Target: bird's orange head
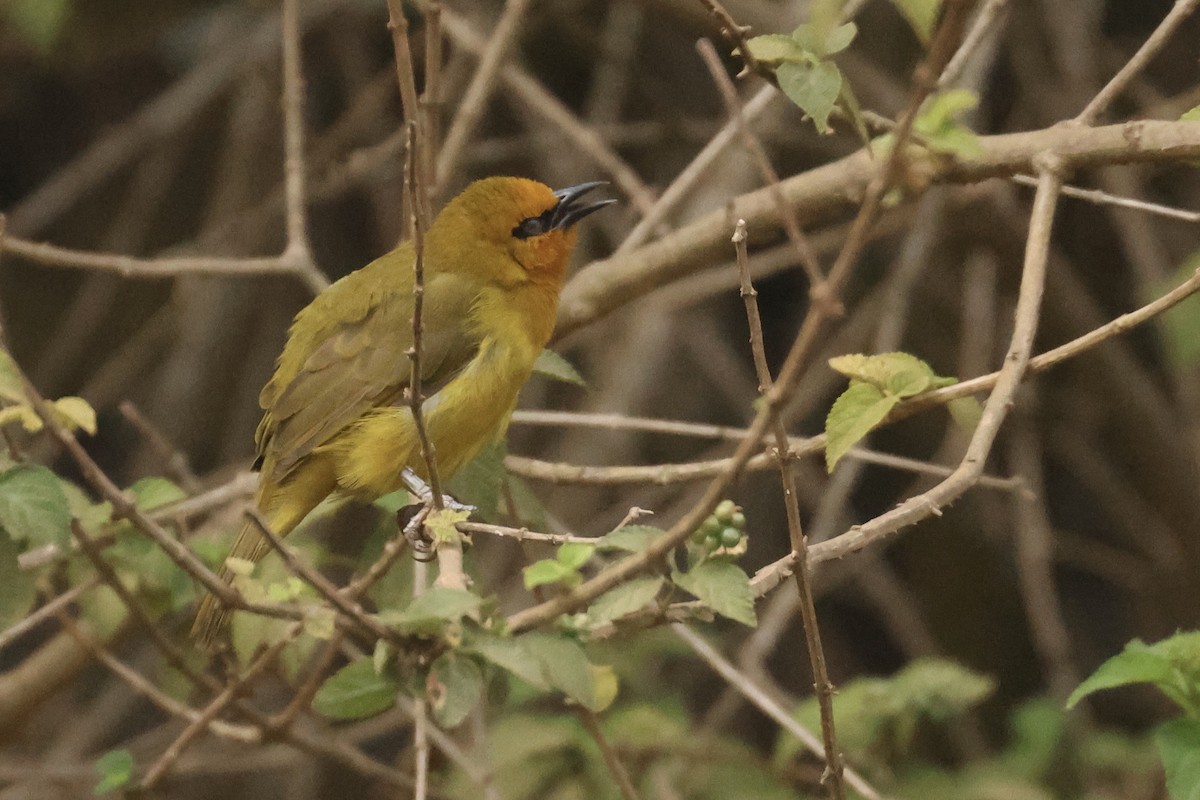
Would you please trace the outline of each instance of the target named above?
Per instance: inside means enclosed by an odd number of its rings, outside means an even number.
[[[448,259],[437,268],[473,273],[484,282],[508,286],[535,283],[557,287],[561,284],[569,257],[576,240],[575,224],[584,217],[616,201],[581,202],[584,194],[604,184],[600,181],[581,184],[556,191],[538,181],[513,177],[493,177],[474,182],[446,205],[433,222],[427,234],[427,253],[443,255]]]

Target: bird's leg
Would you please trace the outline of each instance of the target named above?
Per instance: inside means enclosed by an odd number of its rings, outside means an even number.
[[[430,486],[410,469],[406,467],[401,471],[401,478],[409,492],[418,498],[422,504],[430,505],[432,501],[432,490]],[[475,506],[462,503],[447,494],[442,494],[442,504],[444,508],[454,511],[462,511],[473,512],[477,510]]]

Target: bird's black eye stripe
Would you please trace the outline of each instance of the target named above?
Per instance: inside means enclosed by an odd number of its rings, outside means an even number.
[[[539,216],[523,219],[512,231],[512,235],[519,239],[525,239],[546,233],[553,228],[553,217],[556,206]]]

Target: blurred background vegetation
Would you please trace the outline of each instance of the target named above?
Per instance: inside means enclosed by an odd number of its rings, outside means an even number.
[[[1010,482],[982,488],[900,537],[817,571],[818,611],[831,674],[848,709],[846,751],[887,793],[923,797],[1161,797],[1163,780],[1143,734],[1172,710],[1148,689],[1108,693],[1064,717],[1063,694],[1133,637],[1154,641],[1199,621],[1200,312],[1188,305],[1028,382],[987,471],[1020,478],[1037,503]],[[272,256],[284,248],[278,4],[251,0],[6,0],[0,7],[0,204],[9,237],[134,256]],[[54,267],[5,252],[0,267],[0,302],[10,351],[45,396],[82,395],[100,415],[86,449],[122,485],[165,474],[190,493],[224,482],[250,465],[258,398],[291,318],[312,292],[291,274],[143,276]],[[455,169],[438,177],[442,201],[477,176],[514,173],[558,186],[614,176],[547,114],[544,99],[557,101],[617,153],[650,197],[670,184],[727,118],[694,42],[707,36],[729,54],[702,4],[685,0],[563,0],[532,3],[508,60],[518,77],[500,82]],[[971,377],[997,368],[1008,339],[1032,190],[998,179],[908,192],[888,208],[843,299],[848,310],[824,343],[824,355],[905,349],[947,376]],[[521,406],[745,426],[758,393],[730,249],[727,263],[682,264],[677,279],[551,345],[583,374],[587,389],[534,377]],[[306,0],[302,5],[310,236],[317,265],[331,281],[392,247],[400,235],[402,150],[392,48],[383,0]],[[797,754],[777,725],[730,693],[684,646],[660,629],[599,644],[597,660],[615,665],[623,690],[607,721],[646,797],[785,797],[820,793],[818,762]],[[1041,129],[1074,116],[1163,20],[1171,0],[1011,0],[975,52],[961,82],[980,98],[967,120],[979,135]],[[26,702],[0,699],[0,797],[78,797],[94,783],[96,756],[121,747],[150,762],[180,728],[95,662],[82,658]],[[1196,221],[1066,198],[1059,209],[1038,351],[1060,344],[1154,298],[1195,268]],[[503,797],[617,797],[593,745],[573,719],[516,693],[496,699],[491,739]],[[387,792],[346,766],[273,744],[233,770],[229,746],[207,741],[181,763],[167,796],[337,797]],[[659,433],[515,422],[508,452],[573,465],[653,465],[723,457],[735,444]],[[802,514],[811,539],[826,539],[933,485],[931,476],[849,458],[829,477],[819,456],[798,463]],[[718,648],[804,720],[812,682],[790,583],[759,603],[760,632],[722,621],[707,629]],[[542,529],[600,536],[638,505],[665,527],[695,501],[704,483],[595,485],[523,477],[538,503]],[[863,107],[892,118],[903,106],[923,45],[890,1],[856,3],[859,37],[837,61]],[[1110,119],[1174,119],[1199,103],[1196,18],[1189,21],[1111,109]],[[847,156],[862,144],[847,124],[824,136],[780,95],[752,125],[782,177]],[[777,368],[808,309],[808,282],[788,246],[755,249],[768,360]],[[1191,164],[1097,167],[1073,176],[1074,185],[1187,209],[1198,206],[1200,180]],[[733,495],[747,516],[749,573],[789,550],[778,478],[765,471],[743,477]],[[956,464],[966,439],[940,410],[880,430],[871,448],[939,464]],[[751,156],[735,145],[705,176],[661,228],[674,228],[763,185]],[[1067,650],[1038,642],[1020,540],[1029,525],[1053,534],[1048,567]],[[477,588],[519,608],[519,570],[543,550],[475,537]],[[815,435],[845,381],[818,359],[784,411],[790,434]],[[623,205],[588,221],[576,254],[577,266],[610,255],[642,214],[625,181],[613,188]],[[807,17],[804,1],[728,0],[730,14],[754,33],[789,32]],[[446,42],[442,118],[450,120],[478,61],[465,39]],[[377,759],[404,764],[409,740],[405,723],[348,733]],[[55,633],[51,622],[0,650],[0,668],[28,667]],[[337,515],[337,551],[356,559],[373,526],[362,508]],[[481,41],[492,31],[501,3],[446,4]],[[158,681],[156,654],[142,635],[128,635],[113,651]],[[844,237],[846,214],[807,226],[827,266]],[[474,796],[480,789],[438,760],[440,796]],[[234,506],[201,521],[202,537],[228,534],[239,512]],[[75,466],[42,441],[30,451],[76,481]],[[186,597],[162,624],[178,634],[187,627]],[[139,414],[163,437],[157,441],[132,421]],[[740,87],[746,99],[763,84],[752,76]],[[899,684],[854,683],[894,675]]]

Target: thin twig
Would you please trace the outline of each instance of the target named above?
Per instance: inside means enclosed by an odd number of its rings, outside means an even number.
[[[21,637],[78,600],[84,594],[99,585],[101,581],[99,577],[93,576],[71,587],[47,602],[36,610],[28,614],[8,628],[0,632],[0,651]]]
[[[1113,194],[1105,191],[1079,188],[1074,186],[1064,186],[1062,190],[1063,195],[1099,205],[1108,205],[1132,209],[1153,215],[1190,222],[1200,222],[1200,212],[1187,210]],[[1037,178],[1025,175],[1014,175],[1009,178],[1014,183],[1033,187],[1037,186]]]
[[[774,453],[779,470],[791,547],[796,559],[794,577],[800,602],[801,617],[820,714],[823,741],[827,764],[822,780],[833,800],[841,800],[845,795],[843,780],[844,766],[842,754],[837,743],[832,699],[835,688],[829,679],[811,585],[807,556],[807,546],[800,519],[795,475],[788,455],[790,451],[787,434],[782,421],[775,416],[772,426],[775,443]],[[739,219],[732,237],[741,284],[740,293],[745,306],[752,354],[761,395],[769,393],[775,383],[767,362],[756,292],[751,281],[745,221]]]
[[[529,0],[506,0],[503,11],[493,27],[475,73],[459,103],[458,110],[451,124],[437,159],[436,173],[447,178],[454,170],[489,100],[500,73],[501,67],[519,32],[521,21],[529,5]]]
[[[683,623],[672,623],[671,631],[689,646],[699,657],[757,708],[776,722],[779,726],[798,739],[811,752],[824,759],[824,751],[820,739],[801,724],[764,691],[726,659],[704,639]],[[884,796],[853,769],[845,768],[845,783],[868,800],[883,800]]]
[[[1062,162],[1050,153],[1041,158],[1041,180],[1031,216],[1015,322],[1008,352],[963,459],[952,475],[925,493],[908,499],[897,507],[828,541],[817,544],[809,549],[810,564],[814,565],[855,552],[931,515],[936,515],[975,484],[1028,366],[1040,310],[1054,212],[1062,180]],[[760,570],[753,579],[755,590],[760,593],[768,590],[786,575],[794,558],[789,555]]]
[[[641,800],[618,754],[606,737],[601,729],[596,713],[582,706],[576,706],[574,710],[584,729],[592,739],[600,751],[605,764],[613,778],[624,800]]]
[[[423,403],[421,362],[423,333],[424,277],[424,236],[427,225],[421,193],[418,129],[415,121],[406,123],[407,138],[406,183],[408,190],[407,198],[413,245],[413,295],[412,346],[405,352],[410,361],[410,379],[406,395],[420,445],[420,451],[425,466],[432,495],[431,501],[435,509],[443,508],[441,483],[434,446],[428,435],[422,410]]]
[[[1200,4],[1200,0],[1176,0],[1174,6],[1164,19],[1138,50],[1124,65],[1106,86],[1102,88],[1073,121],[1082,125],[1092,125],[1098,118],[1160,51],[1182,23]]]
[[[739,130],[739,121],[731,119],[720,129],[683,170],[679,172],[621,243],[614,255],[619,256],[643,244],[682,200],[689,196],[700,180],[727,150],[734,140]],[[779,95],[774,86],[764,86],[741,108],[740,119],[747,126],[763,112]]]
[[[282,258],[296,260],[298,269],[304,263],[311,264],[312,260],[307,234],[306,217],[303,102],[304,90],[301,60],[301,37],[299,21],[299,0],[283,0],[282,29],[283,118],[285,153],[285,192],[287,244]]]
[[[782,223],[809,280],[811,297],[818,298],[823,296],[822,289],[824,278],[817,254],[805,235],[795,212],[788,204],[779,186],[780,178],[763,146],[746,122],[736,90],[711,42],[705,38],[696,43],[697,49],[722,97],[728,117],[737,127],[745,149],[754,160],[766,185],[771,191]]]

